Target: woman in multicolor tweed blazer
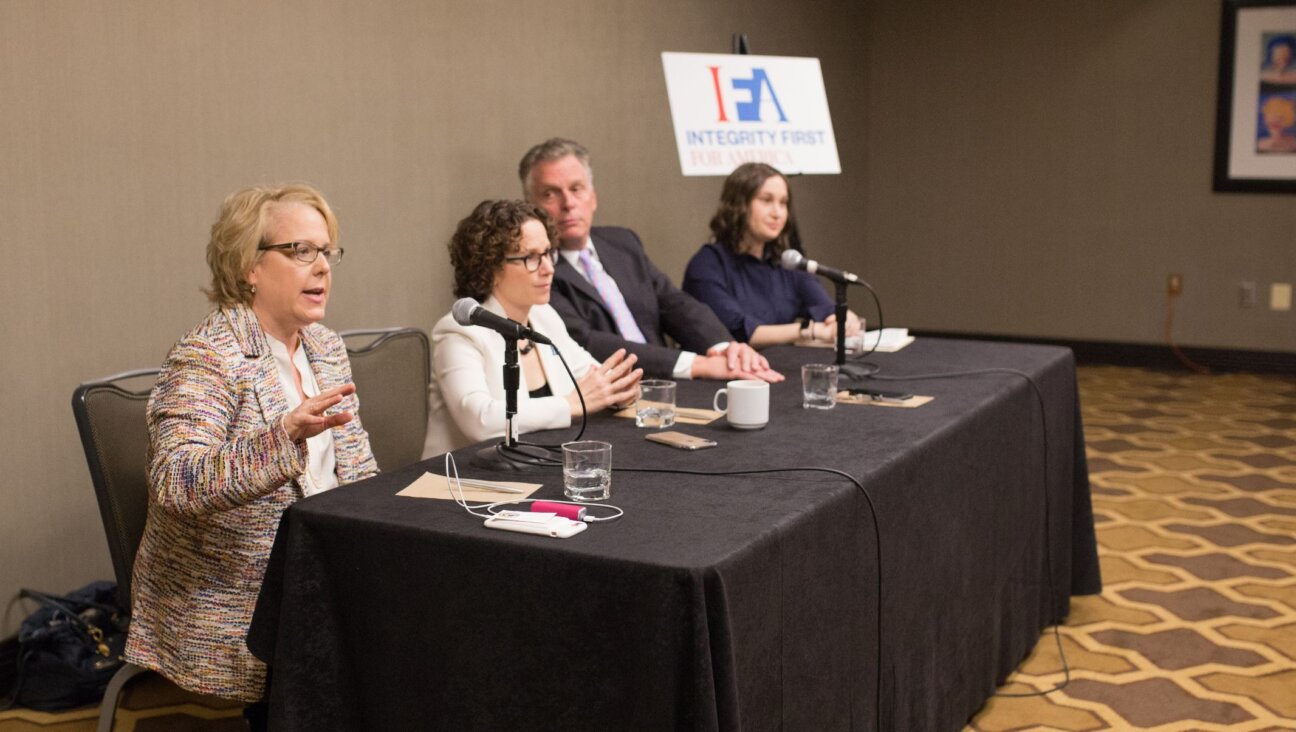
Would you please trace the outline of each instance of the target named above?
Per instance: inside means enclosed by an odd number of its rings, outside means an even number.
[[[185,689],[253,703],[263,698],[266,669],[247,649],[245,638],[279,520],[286,507],[304,496],[376,474],[378,468],[357,414],[358,405],[345,347],[339,336],[320,324],[331,288],[331,269],[341,258],[335,218],[321,194],[307,186],[244,189],[226,198],[207,247],[214,311],[171,349],[148,403],[150,493],[147,522],[134,567],[132,617],[126,660],[155,670]]]

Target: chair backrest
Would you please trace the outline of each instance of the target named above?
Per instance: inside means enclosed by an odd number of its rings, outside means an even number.
[[[148,436],[145,413],[151,387],[133,391],[122,387],[117,382],[156,376],[158,369],[127,372],[80,385],[74,391],[72,405],[89,470],[95,490],[118,586],[119,600],[122,607],[130,607],[132,568],[146,522],[148,499],[147,462]]]
[[[428,415],[427,392],[431,377],[431,350],[426,332],[411,328],[389,328],[378,330],[351,330],[339,334],[348,341],[348,354],[360,404],[360,414],[380,469],[390,471],[420,460],[425,440]],[[363,338],[373,338],[364,345],[355,347],[349,345]]]

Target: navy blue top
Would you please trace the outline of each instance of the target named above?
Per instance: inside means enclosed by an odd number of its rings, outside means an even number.
[[[835,304],[814,276],[804,271],[783,269],[773,257],[758,259],[746,254],[734,254],[720,244],[712,242],[702,246],[688,264],[682,286],[683,290],[711,308],[736,340],[746,343],[759,325],[792,323],[806,316],[820,322],[835,311]]]

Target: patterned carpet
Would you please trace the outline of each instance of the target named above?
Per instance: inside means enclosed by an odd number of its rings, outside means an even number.
[[[1062,636],[1073,677],[1066,688],[1041,698],[992,698],[971,721],[968,730],[1279,730],[1296,730],[1296,378],[1240,374],[1202,375],[1095,366],[1079,369],[1082,405],[1105,590],[1100,596],[1075,598]],[[1063,680],[1055,639],[1049,632],[1002,690],[1018,692],[1053,688]]]

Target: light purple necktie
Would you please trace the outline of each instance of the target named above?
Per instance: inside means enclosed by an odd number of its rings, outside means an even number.
[[[623,338],[636,343],[646,343],[645,339],[616,284],[603,268],[593,261],[589,247],[579,250],[578,259],[587,277],[596,289],[605,305],[611,313]]]

